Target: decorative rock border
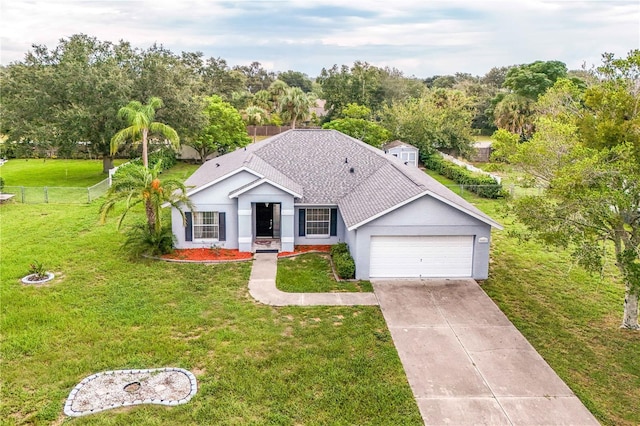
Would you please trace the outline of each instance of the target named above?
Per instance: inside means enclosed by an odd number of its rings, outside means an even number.
[[[54,279],[55,275],[54,274],[50,272],[46,272],[46,277],[42,279],[38,280],[30,280],[29,278],[34,276],[37,274],[31,274],[26,276],[21,279],[22,284],[42,284],[50,281]]]
[[[70,393],[65,403],[64,412],[67,416],[77,417],[100,412],[110,409],[145,404],[154,404],[170,406],[175,406],[187,403],[197,392],[197,382],[195,376],[186,369],[166,367],[168,368],[148,369],[116,370],[96,373],[82,380]]]

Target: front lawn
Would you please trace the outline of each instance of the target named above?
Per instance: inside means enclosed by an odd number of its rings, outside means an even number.
[[[279,259],[276,282],[277,289],[287,292],[371,292],[373,291],[370,281],[336,281],[333,275],[331,266],[328,254],[311,253],[289,258]]]
[[[0,418],[3,424],[44,425],[64,423],[101,425],[216,424],[225,425],[318,424],[423,424],[383,318],[377,307],[297,307],[275,308],[257,303],[249,296],[247,286],[251,263],[208,265],[129,260],[119,249],[123,236],[115,231],[115,218],[105,225],[97,225],[97,202],[86,206],[9,204],[0,206],[1,310]],[[64,402],[72,388],[84,378],[101,370],[179,366],[193,372],[198,379],[199,391],[190,403],[172,408],[150,405],[109,411],[76,419],[66,419],[62,412]],[[19,281],[35,258],[58,276],[50,285],[24,286]]]

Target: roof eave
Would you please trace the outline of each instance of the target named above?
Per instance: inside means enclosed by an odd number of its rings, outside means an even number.
[[[276,183],[268,179],[263,177],[264,178],[259,179],[247,186],[233,191],[229,194],[229,198],[236,198],[246,192],[262,184],[266,183],[287,193],[288,193],[294,197],[298,198],[302,198],[302,194],[297,193],[297,192]]]
[[[478,220],[499,230],[503,230],[505,228],[500,224],[487,217],[480,215],[457,204],[453,203],[445,198],[440,196],[429,190],[425,190],[425,191],[407,199],[402,202],[395,205],[394,206],[376,214],[354,225],[347,227],[347,231],[351,231],[357,229],[362,226],[397,209],[418,199],[426,195],[428,195],[477,219]]]

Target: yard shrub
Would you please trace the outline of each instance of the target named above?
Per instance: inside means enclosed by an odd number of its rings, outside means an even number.
[[[5,183],[4,178],[0,177],[0,193],[1,193],[5,185]]]
[[[355,277],[355,264],[354,260],[350,254],[346,243],[341,243],[334,245],[331,249],[331,254],[332,258],[337,274],[343,279],[351,279]]]
[[[502,185],[498,183],[491,177],[471,172],[464,168],[451,163],[441,158],[438,154],[433,155],[421,155],[421,160],[427,168],[433,170],[442,175],[466,187],[469,190],[484,198],[494,199],[503,197],[507,194],[503,189]]]
[[[331,248],[330,253],[332,257],[338,254],[349,253],[348,245],[344,242],[342,242],[331,246]]]
[[[126,233],[127,237],[122,247],[129,252],[132,256],[137,257],[143,255],[157,256],[170,253],[173,251],[175,239],[170,226],[165,226],[157,233],[152,231],[146,223],[142,223],[132,226]]]

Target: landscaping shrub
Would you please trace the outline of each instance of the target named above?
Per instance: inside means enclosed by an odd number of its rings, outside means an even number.
[[[137,257],[143,255],[148,255],[157,256],[170,253],[173,251],[175,239],[170,226],[165,226],[157,233],[150,230],[146,223],[141,223],[133,226],[126,233],[127,237],[123,245],[124,249],[130,252],[132,256]]]
[[[460,184],[465,185],[466,188],[481,197],[492,199],[504,197],[506,193],[503,189],[501,184],[497,182],[491,177],[474,173],[464,168],[451,163],[441,158],[438,154],[433,155],[422,155],[421,159],[426,167]]]
[[[1,193],[5,185],[5,183],[4,178],[0,177],[0,193]]]
[[[342,242],[331,246],[330,253],[332,257],[338,254],[349,253],[348,245],[344,242]]]
[[[355,264],[354,260],[350,254],[346,243],[341,243],[334,245],[331,249],[331,254],[332,258],[337,274],[343,279],[351,279],[355,277]]]

